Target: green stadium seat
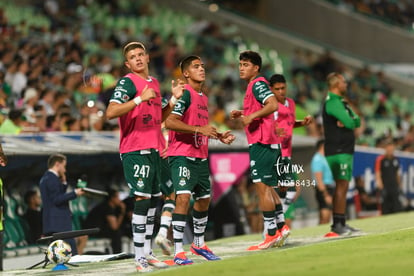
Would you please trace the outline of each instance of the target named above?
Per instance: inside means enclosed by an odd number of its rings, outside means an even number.
[[[320,109],[321,109],[321,103],[320,101],[316,101],[314,100],[308,99],[305,104],[305,108],[308,113],[312,115],[319,113]]]
[[[20,216],[17,214],[18,202],[13,198],[8,195],[4,195],[4,216],[5,220],[4,224],[5,228],[5,232],[7,232],[8,237],[11,243],[16,246],[20,246],[27,245],[24,228],[22,224]]]
[[[397,131],[395,120],[391,118],[386,119],[386,118],[383,119],[369,119],[367,122],[367,126],[374,130],[373,137],[377,138],[383,135],[389,131],[390,129],[394,135]]]

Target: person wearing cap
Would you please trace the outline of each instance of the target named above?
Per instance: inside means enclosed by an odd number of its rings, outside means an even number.
[[[183,93],[184,85],[182,81],[173,81],[171,86],[172,96],[170,102],[162,100],[159,83],[157,79],[149,75],[149,56],[144,45],[139,42],[130,42],[123,48],[124,64],[131,71],[119,80],[112,94],[106,113],[108,119],[118,118],[120,133],[120,152],[126,181],[130,189],[130,196],[135,198],[134,207],[134,212],[132,216],[132,226],[135,254],[136,268],[138,272],[152,272],[151,266],[158,267],[166,267],[165,263],[159,261],[151,251],[151,242],[154,226],[156,206],[158,199],[161,195],[159,184],[160,158],[159,149],[161,133],[161,124],[167,117]]]
[[[402,205],[399,199],[400,192],[402,188],[402,184],[401,177],[399,171],[400,167],[400,163],[397,157],[394,155],[395,147],[394,143],[392,139],[388,139],[383,142],[383,145],[385,152],[381,155],[376,158],[375,165],[375,175],[376,185],[377,189],[381,192],[382,202],[382,214],[389,214],[398,212],[402,211]]]
[[[23,99],[24,105],[24,115],[29,123],[34,124],[36,123],[36,117],[35,106],[37,105],[39,97],[37,90],[33,88],[29,88],[25,90],[25,91]]]

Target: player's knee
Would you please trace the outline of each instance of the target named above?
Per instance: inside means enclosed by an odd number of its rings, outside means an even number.
[[[176,197],[175,205],[178,206],[189,206],[190,202],[191,195],[189,194],[178,194]]]
[[[198,210],[208,210],[210,202],[210,198],[209,197],[207,198],[201,198],[197,199],[194,205],[194,207]]]

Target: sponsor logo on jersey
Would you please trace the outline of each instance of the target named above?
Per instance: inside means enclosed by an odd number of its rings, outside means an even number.
[[[129,92],[127,90],[120,86],[117,86],[115,89],[116,92],[125,92],[123,93]]]
[[[150,114],[144,114],[143,117],[143,122],[144,124],[148,124],[152,119],[152,115]]]

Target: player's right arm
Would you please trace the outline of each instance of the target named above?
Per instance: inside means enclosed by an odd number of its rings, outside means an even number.
[[[135,86],[129,78],[125,77],[118,81],[118,82],[111,97],[110,102],[108,106],[106,111],[106,115],[107,119],[111,119],[119,117],[124,115],[130,111],[143,102],[147,101],[155,97],[155,93],[153,89],[146,86],[143,90],[140,96],[136,97],[136,90]]]

